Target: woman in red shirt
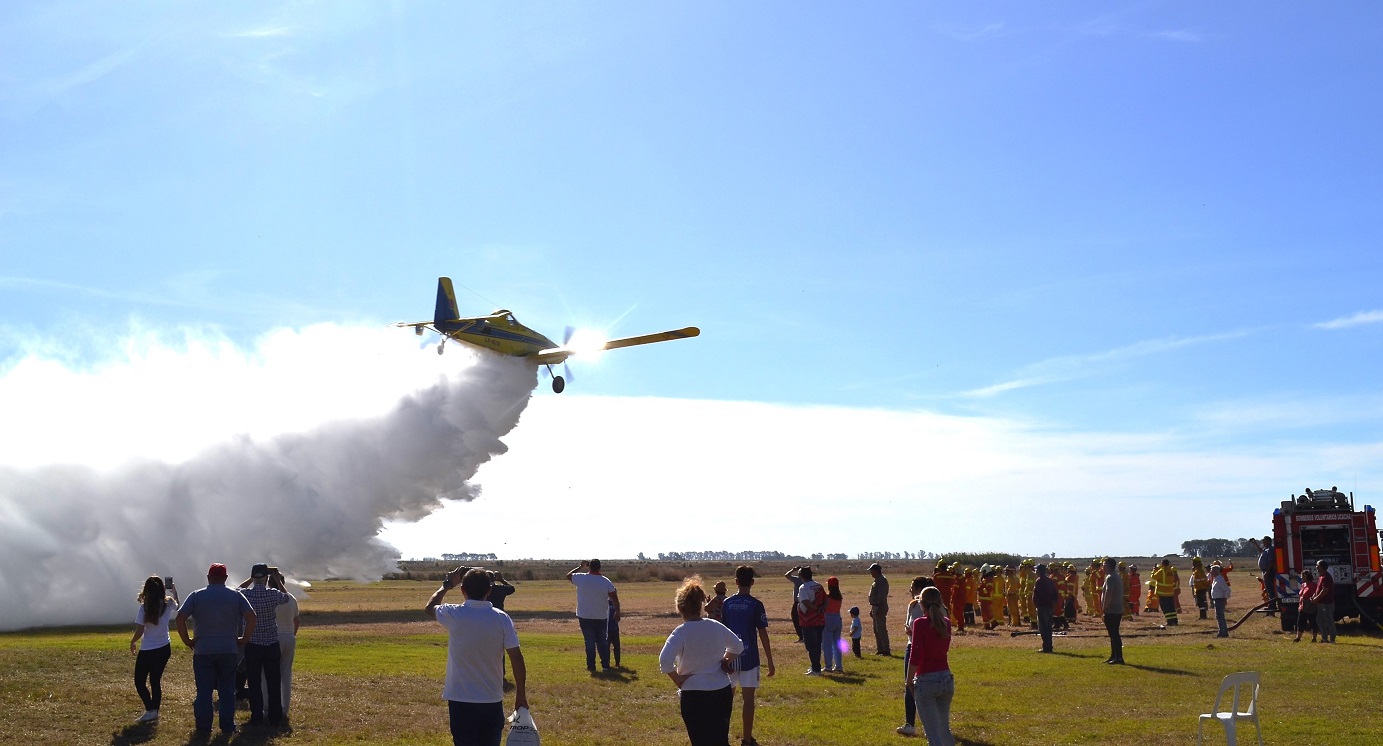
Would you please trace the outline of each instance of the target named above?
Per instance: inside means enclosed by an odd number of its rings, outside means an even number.
[[[915,620],[912,628],[909,684],[928,743],[932,746],[955,746],[949,726],[950,709],[955,687],[947,658],[951,637],[951,623],[937,587],[929,587],[922,590],[921,598],[924,614]]]

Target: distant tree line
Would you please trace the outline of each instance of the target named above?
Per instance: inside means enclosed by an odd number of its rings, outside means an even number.
[[[1243,538],[1235,539],[1209,538],[1211,539],[1188,540],[1181,544],[1181,554],[1188,557],[1240,557],[1253,556],[1259,553],[1257,542],[1252,539]]]
[[[776,551],[764,551],[754,550],[734,552],[719,550],[712,551],[689,551],[658,553],[657,557],[658,561],[680,562],[689,561],[750,561],[757,562],[807,559],[799,556],[789,555]],[[640,552],[638,559],[646,561],[646,557]]]
[[[493,553],[453,553],[451,554],[441,554],[441,560],[449,562],[497,561],[497,556]]]

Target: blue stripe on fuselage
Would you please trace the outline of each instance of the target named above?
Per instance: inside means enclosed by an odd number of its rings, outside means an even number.
[[[521,333],[502,329],[489,322],[479,321],[447,322],[436,324],[438,330],[449,335],[456,334],[466,334],[533,345],[540,350],[555,347],[556,344],[542,336],[529,336]]]

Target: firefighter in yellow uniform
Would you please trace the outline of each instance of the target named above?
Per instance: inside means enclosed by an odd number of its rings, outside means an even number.
[[[1125,589],[1129,606],[1133,615],[1141,615],[1140,595],[1142,586],[1141,578],[1137,567],[1130,564],[1129,573],[1129,582]]]
[[[1002,568],[995,564],[991,569],[993,576],[990,599],[991,611],[991,616],[993,620],[993,626],[997,627],[1004,623],[1006,599],[1006,586]]]
[[[1092,583],[1092,590],[1097,614],[1102,616],[1104,612],[1103,587],[1105,558],[1101,558],[1096,563],[1096,567]]]
[[[985,630],[989,630],[993,628],[994,619],[991,598],[994,592],[994,573],[987,563],[980,567],[980,577],[976,597],[976,602],[979,607],[979,613]]]
[[[1018,572],[1020,583],[1020,595],[1019,599],[1021,614],[1021,623],[1026,625],[1035,623],[1036,615],[1032,600],[1032,595],[1034,587],[1034,560],[1030,558],[1021,561]]]
[[[1175,566],[1169,565],[1174,581],[1174,589],[1175,609],[1179,614],[1182,610],[1182,587],[1180,581],[1179,572]]]
[[[1057,600],[1053,609],[1052,626],[1053,630],[1068,630],[1069,626],[1065,613],[1066,603],[1071,590],[1066,579],[1065,574],[1058,563],[1052,562],[1051,577],[1057,589]]]
[[[933,582],[941,593],[944,604],[950,607],[950,611],[953,626],[957,626],[959,620],[958,615],[958,610],[953,602],[953,592],[956,580],[955,573],[950,569],[946,560],[942,558],[937,561],[934,567]]]
[[[1079,576],[1073,563],[1065,563],[1065,571],[1070,600],[1067,607],[1067,617],[1069,621],[1074,621],[1079,614],[1081,610],[1080,604],[1078,600],[1078,590],[1080,586]]]
[[[1175,596],[1179,580],[1173,567],[1168,559],[1163,559],[1160,564],[1152,573],[1152,579],[1160,608],[1165,618],[1167,626],[1178,626],[1178,619]]]
[[[1130,578],[1129,571],[1125,563],[1121,561],[1118,564],[1118,571],[1122,583],[1122,587],[1126,588],[1129,587]],[[1117,600],[1121,607],[1123,621],[1128,623],[1132,618],[1132,612],[1127,603],[1122,598]]]
[[[966,605],[964,615],[965,624],[972,625],[976,624],[976,615],[979,611],[979,573],[977,568],[971,567],[965,570],[965,599]]]
[[[1208,605],[1208,592],[1210,584],[1210,580],[1200,557],[1192,557],[1191,585],[1200,619],[1207,619]]]
[[[1093,561],[1092,564],[1085,569],[1082,584],[1082,594],[1085,601],[1085,614],[1088,616],[1095,616],[1099,613],[1095,601],[1094,573],[1095,569]]]
[[[1020,595],[1020,580],[1017,574],[1017,570],[1011,565],[1007,565],[1004,571],[1004,587],[1008,624],[1012,626],[1020,626],[1021,622]]]

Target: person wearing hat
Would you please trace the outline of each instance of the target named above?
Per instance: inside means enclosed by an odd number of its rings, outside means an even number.
[[[226,587],[227,571],[225,564],[211,564],[207,574],[207,586],[188,595],[176,616],[176,626],[182,642],[193,651],[192,661],[196,693],[193,704],[195,727],[200,735],[210,735],[213,714],[212,695],[215,691],[219,699],[220,729],[227,734],[235,732],[235,680],[239,646],[245,644],[256,628],[256,615],[250,603],[242,594]],[[194,622],[196,635],[189,635],[187,621],[190,617]]]
[[[876,651],[878,655],[891,656],[891,651],[887,621],[889,586],[889,582],[878,563],[872,563],[869,568],[869,572],[873,579],[868,596],[868,601],[870,605],[870,615],[873,622],[873,629],[876,642]]]
[[[281,650],[278,637],[277,608],[292,601],[292,597],[282,590],[268,586],[269,568],[267,564],[259,563],[253,566],[248,585],[240,591],[254,609],[257,621],[252,634],[245,645],[245,665],[248,682],[251,714],[249,725],[261,725],[265,723],[266,709],[269,726],[282,726],[283,714],[281,667]]]
[[[1201,558],[1197,556],[1192,558],[1192,565],[1191,584],[1199,614],[1199,619],[1207,619],[1209,591],[1211,586],[1211,581]]]

